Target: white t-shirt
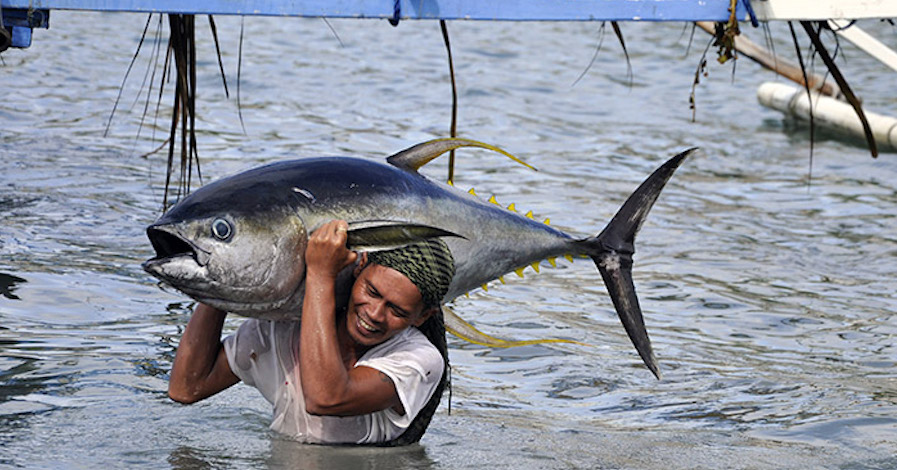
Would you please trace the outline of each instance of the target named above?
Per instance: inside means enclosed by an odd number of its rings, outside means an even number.
[[[231,369],[244,383],[256,387],[274,407],[271,429],[311,443],[378,443],[388,441],[401,435],[432,395],[439,384],[444,368],[444,362],[439,352],[417,328],[410,327],[366,352],[355,365],[370,367],[382,372],[392,379],[406,414],[400,415],[391,408],[369,414],[347,417],[310,415],[306,412],[299,371],[298,348],[300,322],[280,322],[251,319],[244,322],[235,334],[225,338],[224,346]]]

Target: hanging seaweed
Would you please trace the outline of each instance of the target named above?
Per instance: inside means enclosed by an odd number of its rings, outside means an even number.
[[[808,76],[808,72],[804,62],[797,36],[793,26],[793,22],[788,22],[789,29],[795,49],[803,77],[804,86],[808,96],[809,107],[810,133],[809,165],[808,182],[812,181],[812,173],[815,137],[815,115],[813,111],[813,103],[810,82]]]
[[[218,37],[216,24],[212,15],[208,15],[209,22],[215,46],[216,52],[220,73],[222,79],[225,95],[229,100],[229,94],[226,76],[224,69]]]
[[[179,199],[190,192],[194,182],[194,171],[201,185],[202,177],[196,134],[196,62],[195,15],[168,14],[169,35],[163,60],[161,51],[162,15],[158,16],[159,20],[155,40],[140,89],[146,91],[144,105],[135,141],[139,139],[149,111],[151,96],[157,85],[157,69],[162,58],[161,72],[159,76],[154,122],[158,119],[166,84],[174,78],[175,87],[172,104],[172,114],[167,137],[158,147],[142,155],[146,157],[160,151],[167,145],[168,151],[162,209],[166,211],[171,201]],[[109,133],[113,119],[120,106],[123,90],[146,40],[154,14],[150,14],[125,74],[105,128],[104,136]],[[209,14],[209,24],[216,51],[225,97],[230,97],[215,21]],[[240,66],[238,63],[237,102],[239,112],[239,78]],[[140,100],[140,91],[132,107]],[[242,50],[242,23],[240,45]],[[172,195],[172,184],[176,191]],[[240,112],[241,127],[243,122]]]
[[[121,99],[124,89],[125,84],[136,61],[145,40],[149,26],[150,26],[153,14],[151,14],[147,17],[147,21],[142,33],[136,49],[127,68],[114,103],[113,107],[106,125],[103,136],[107,137],[110,129],[112,121]]]
[[[595,63],[602,46],[605,33],[606,22],[602,22],[598,31],[598,42],[592,57],[586,67],[574,81],[570,87],[575,87],[585,76]],[[619,23],[615,21],[611,21],[612,28],[622,48],[627,66],[627,76],[630,87],[632,86],[633,72],[631,61]]]
[[[595,48],[595,50],[589,62],[585,68],[580,74],[573,82],[570,87],[575,87],[585,76],[592,67],[597,59],[603,44],[605,33],[606,22],[601,22],[598,31],[598,43]]]
[[[630,88],[632,85],[633,75],[633,71],[631,62],[627,47],[621,30],[618,21],[611,21],[612,28],[622,48],[626,62],[627,66],[627,75],[629,79]]]
[[[452,92],[452,105],[450,131],[450,137],[457,137],[457,116],[458,98],[451,47],[447,25],[445,20],[440,20],[440,26],[444,43],[446,48]],[[449,154],[448,172],[447,183],[453,186],[455,157],[455,152],[453,149]]]
[[[244,23],[245,17],[241,17],[239,40],[237,74],[236,97],[239,118],[242,130],[245,136],[246,132],[245,125],[242,113],[241,99],[240,86],[241,82],[242,60],[242,54],[244,34]]]
[[[740,35],[740,29],[736,14],[736,10],[737,0],[730,0],[729,10],[729,18],[727,22],[720,22],[716,23],[715,41],[713,45],[717,47],[717,59],[720,64],[723,64],[729,60],[736,58],[735,38]]]
[[[695,73],[689,97],[689,107],[692,112],[692,122],[695,122],[696,118],[696,110],[697,106],[696,101],[696,91],[697,87],[700,83],[701,77],[708,77],[707,66],[707,55],[714,42],[712,38],[707,44],[702,53],[697,67]]]
[[[177,183],[177,199],[189,193],[192,181],[194,163],[201,182],[201,173],[195,131],[196,65],[195,32],[195,15],[169,14],[170,37],[169,42],[169,52],[173,57],[175,76],[175,88],[171,124],[170,128],[166,178],[163,200],[163,208],[167,210],[171,178],[173,171],[176,142],[179,141],[180,173]],[[166,66],[172,64],[166,59]]]

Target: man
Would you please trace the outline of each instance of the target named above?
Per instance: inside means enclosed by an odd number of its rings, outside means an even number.
[[[400,249],[359,255],[346,248],[348,224],[344,221],[331,221],[312,233],[305,254],[306,269],[305,294],[301,322],[275,322],[252,319],[243,323],[236,334],[219,341],[226,313],[200,303],[185,329],[173,364],[169,386],[169,397],[183,403],[194,403],[242,381],[257,388],[274,407],[273,429],[307,442],[375,444],[416,441],[424,429],[411,429],[418,434],[407,439],[404,433],[421,410],[425,428],[441,393],[446,365],[444,339],[439,308],[454,273],[453,257],[443,241],[429,240]],[[334,293],[337,273],[356,262],[354,284],[344,312]],[[435,325],[440,333],[427,339],[416,327]],[[441,351],[430,343],[442,335]]]

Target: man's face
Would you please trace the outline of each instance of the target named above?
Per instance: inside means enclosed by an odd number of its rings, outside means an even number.
[[[423,301],[419,289],[405,276],[394,269],[371,263],[362,269],[352,289],[347,314],[346,326],[349,334],[358,344],[372,346],[382,343],[411,325],[420,326],[429,317],[428,312],[423,312]]]

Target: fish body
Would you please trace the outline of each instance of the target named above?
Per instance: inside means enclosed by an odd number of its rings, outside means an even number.
[[[350,248],[370,250],[399,246],[427,236],[443,236],[455,259],[456,272],[444,301],[448,301],[501,276],[544,259],[568,255],[591,256],[601,272],[621,319],[648,367],[658,374],[631,278],[631,257],[635,234],[666,181],[689,151],[674,157],[639,188],[602,233],[596,237],[577,238],[552,227],[423,176],[416,170],[435,156],[442,147],[424,144],[392,156],[387,163],[348,157],[310,158],[273,163],[213,182],[188,195],[146,230],[158,256],[143,263],[144,270],[201,302],[242,316],[299,320],[304,290],[304,254],[309,234],[331,219],[348,220]],[[338,297],[347,298],[352,281],[349,268],[338,281]],[[371,233],[388,242],[382,246],[365,238]]]

